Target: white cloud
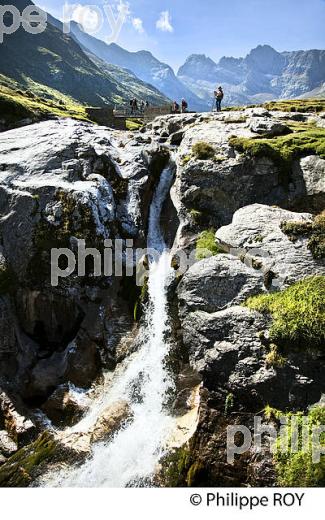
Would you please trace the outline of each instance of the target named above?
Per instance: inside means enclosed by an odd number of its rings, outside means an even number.
[[[99,8],[86,6],[80,5],[82,4],[78,4],[74,7],[71,19],[81,24],[85,31],[90,33],[94,33],[99,29],[102,24],[102,17],[101,12]]]
[[[143,34],[145,31],[144,32],[143,22],[141,18],[133,18],[132,20],[132,24],[134,28],[139,34]]]
[[[171,19],[169,11],[164,11],[160,13],[160,16],[156,23],[156,28],[164,32],[173,32],[174,29],[171,22]]]

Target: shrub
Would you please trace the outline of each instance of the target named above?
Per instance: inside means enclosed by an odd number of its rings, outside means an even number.
[[[202,232],[199,237],[196,243],[196,259],[201,260],[218,254],[222,252],[220,248],[217,245],[215,241],[215,229],[211,229]]]
[[[295,284],[281,292],[270,294],[256,296],[248,299],[245,306],[263,313],[268,313],[272,316],[273,320],[270,332],[271,341],[278,345],[286,347],[293,347],[309,349],[325,347],[325,305],[324,301],[325,287],[325,276],[315,276],[306,279]]]
[[[193,153],[196,158],[202,160],[206,160],[213,159],[216,153],[214,148],[209,144],[205,142],[199,142],[194,145],[193,144],[192,151]]]

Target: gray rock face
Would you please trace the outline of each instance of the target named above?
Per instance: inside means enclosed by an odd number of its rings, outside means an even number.
[[[315,155],[302,158],[299,162],[294,165],[293,172],[293,178],[296,189],[293,193],[293,197],[299,198],[296,193],[300,194],[302,207],[306,206],[306,201],[315,211],[320,212],[324,209],[325,205],[325,160]]]
[[[232,224],[219,229],[216,234],[217,241],[225,250],[242,259],[248,265],[259,269],[266,275],[271,272],[272,276],[271,285],[275,288],[283,288],[311,274],[325,274],[325,264],[323,260],[315,260],[308,248],[308,237],[303,237],[293,243],[281,230],[281,224],[288,221],[303,222],[312,221],[313,216],[309,214],[291,212],[278,208],[256,204],[238,210],[234,215]]]
[[[45,400],[57,385],[69,381],[80,387],[89,386],[98,374],[101,365],[114,366],[114,346],[119,340],[120,330],[115,331],[113,323],[124,316],[124,326],[132,325],[128,304],[120,294],[121,279],[100,276],[95,282],[88,267],[84,279],[74,275],[60,280],[58,287],[53,287],[50,280],[50,249],[64,247],[76,253],[77,239],[84,239],[87,247],[95,247],[102,251],[105,239],[120,239],[133,238],[136,245],[143,247],[146,242],[145,231],[152,192],[162,168],[168,159],[168,151],[160,152],[158,145],[145,145],[131,140],[132,134],[111,131],[105,128],[70,120],[56,120],[42,123],[2,133],[0,137],[0,228],[2,243],[0,254],[1,288],[5,294],[11,292],[11,297],[1,297],[0,306],[1,343],[0,350],[0,379],[9,377],[12,384],[17,384],[20,392],[30,399]],[[106,327],[110,318],[112,326]]]
[[[192,266],[184,276],[178,288],[178,296],[183,314],[193,309],[198,310],[203,310],[210,313],[223,309],[231,305],[235,305],[246,300],[250,296],[255,295],[263,291],[263,278],[260,273],[248,268],[236,258],[226,255],[218,255],[198,262]]]

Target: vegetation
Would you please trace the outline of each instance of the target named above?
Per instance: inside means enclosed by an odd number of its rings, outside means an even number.
[[[324,348],[325,342],[325,303],[324,299],[325,289],[325,276],[314,276],[301,281],[281,292],[270,294],[265,294],[249,298],[246,303],[246,306],[257,311],[270,314],[273,319],[272,325],[270,331],[270,338],[273,343],[282,347],[309,349],[318,348]]]
[[[47,432],[45,432],[33,443],[21,449],[7,460],[0,468],[0,487],[27,487],[32,480],[35,471],[40,464],[46,461],[49,457],[53,455],[56,448],[56,444],[51,435]]]
[[[11,88],[0,86],[0,108],[1,118],[5,120],[6,126],[13,127],[23,119],[30,119],[34,122],[54,116],[65,118],[69,117],[80,120],[88,120],[86,113],[85,107],[79,105],[70,98],[62,95],[61,100],[56,100],[46,99],[35,95],[29,91],[15,90]]]
[[[270,350],[267,355],[265,360],[266,364],[267,367],[280,368],[284,367],[286,363],[286,358],[281,355],[277,346],[273,344],[270,345]]]
[[[229,144],[238,151],[254,158],[263,157],[269,157],[278,166],[283,175],[284,181],[287,180],[291,170],[293,160],[311,154],[319,155],[321,158],[325,158],[325,129],[314,127],[307,125],[297,131],[285,136],[281,136],[272,138],[255,137],[251,138],[233,137],[229,138]]]
[[[299,487],[307,487],[324,486],[325,482],[325,456],[321,454],[319,462],[313,461],[313,454],[316,454],[317,447],[314,443],[318,440],[313,438],[313,428],[325,425],[325,407],[319,406],[312,407],[306,416],[302,412],[294,413],[285,413],[267,406],[265,410],[265,416],[269,419],[281,420],[285,419],[285,423],[281,428],[281,434],[276,441],[274,457],[278,486]],[[320,435],[320,445],[324,450],[325,442],[325,432]]]
[[[210,230],[203,231],[200,235],[196,243],[196,260],[200,260],[214,256],[222,252],[220,248],[217,245],[215,241],[215,229],[208,229]]]
[[[225,403],[224,415],[227,416],[229,412],[230,412],[234,405],[234,396],[232,393],[228,393],[226,398]]]
[[[317,113],[321,112],[325,110],[325,99],[308,99],[304,100],[290,100],[270,102],[264,103],[263,106],[266,110],[275,111],[294,112],[303,113],[312,112]]]
[[[126,122],[126,126],[127,130],[132,131],[136,131],[143,127],[143,120],[141,119],[127,119]]]
[[[315,217],[314,221],[310,222],[302,222],[286,221],[281,224],[281,230],[293,241],[295,241],[301,237],[309,237],[308,247],[315,259],[321,259],[325,258],[325,211]]]
[[[214,148],[209,143],[203,142],[199,142],[192,146],[192,152],[195,157],[200,160],[206,160],[213,159],[215,156],[216,152]]]

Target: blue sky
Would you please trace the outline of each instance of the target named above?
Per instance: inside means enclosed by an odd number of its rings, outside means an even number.
[[[206,54],[216,61],[223,56],[244,56],[253,48],[259,44],[270,44],[279,51],[317,48],[325,49],[325,0],[170,0],[72,0],[68,3],[76,6],[73,10],[77,19],[88,20],[89,25],[98,18],[91,6],[97,5],[105,20],[101,29],[93,35],[108,42],[112,32],[110,24],[102,10],[104,4],[110,5],[116,18],[123,13],[125,20],[116,42],[123,47],[133,51],[144,49],[149,50],[159,59],[168,63],[176,69],[181,65],[190,54],[195,53]],[[58,18],[62,19],[64,0],[33,0],[39,5]]]

